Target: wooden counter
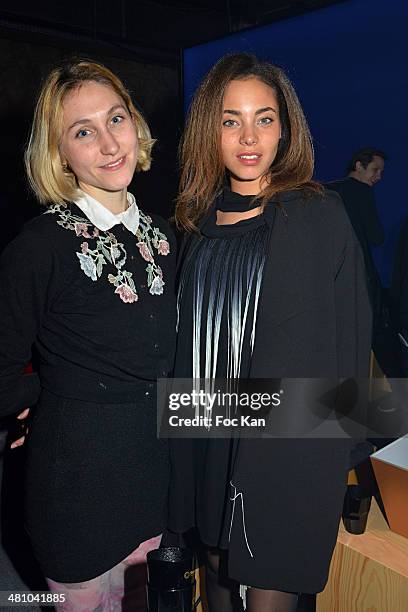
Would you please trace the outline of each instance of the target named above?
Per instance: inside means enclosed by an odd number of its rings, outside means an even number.
[[[408,539],[391,532],[377,504],[373,498],[366,531],[363,535],[353,535],[348,533],[341,522],[334,554],[331,564],[328,584],[323,592],[317,596],[317,612],[408,612]]]

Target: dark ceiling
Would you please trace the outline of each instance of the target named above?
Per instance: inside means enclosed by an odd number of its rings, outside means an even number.
[[[180,49],[204,42],[246,28],[264,24],[323,7],[341,0],[117,0],[113,2],[106,0],[69,0],[64,2],[55,0],[2,0],[0,11],[0,34],[24,38],[36,38],[58,41],[64,40],[65,46],[107,46],[113,54],[133,56],[136,52],[139,58],[148,61],[172,64],[178,62]]]

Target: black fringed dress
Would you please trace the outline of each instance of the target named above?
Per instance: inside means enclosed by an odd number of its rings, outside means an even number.
[[[309,194],[299,189],[279,194],[271,200],[260,217],[228,227],[215,227],[213,211],[200,224],[201,234],[193,234],[186,239],[183,250],[179,299],[179,334],[176,362],[176,376],[225,374],[253,379],[278,378],[328,379],[368,377],[372,322],[361,252],[340,198],[332,192]],[[294,592],[316,593],[324,588],[337,535],[353,442],[350,438],[336,436],[329,438],[289,437],[257,439],[240,438],[231,456],[231,445],[225,440],[172,440],[169,529],[181,534],[196,525],[205,544],[229,546],[229,575],[243,585]]]
[[[202,238],[193,249],[186,254],[179,284],[179,321],[177,354],[175,368],[175,378],[228,379],[248,378],[254,341],[257,312],[269,232],[265,219],[262,215],[231,225],[216,225],[216,208],[201,229]],[[193,444],[196,490],[195,510],[201,539],[209,546],[227,547],[227,522],[229,483],[236,446],[232,439],[209,439],[195,439]],[[222,200],[223,206],[250,207],[253,198],[240,196],[227,191]],[[190,440],[182,440],[180,445],[189,446]]]

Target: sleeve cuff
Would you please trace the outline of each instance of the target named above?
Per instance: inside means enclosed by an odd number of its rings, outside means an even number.
[[[13,381],[13,388],[4,388],[0,394],[0,416],[3,417],[12,415],[32,406],[37,402],[41,391],[41,387],[38,374],[32,373],[23,375],[21,378]],[[10,383],[7,387],[11,387]]]

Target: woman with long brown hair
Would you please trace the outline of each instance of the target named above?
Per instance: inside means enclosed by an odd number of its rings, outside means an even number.
[[[309,130],[296,93],[283,71],[248,54],[234,54],[221,59],[210,71],[196,92],[190,110],[181,147],[181,188],[176,207],[176,221],[187,232],[182,249],[178,302],[179,314],[175,377],[198,379],[235,379],[326,378],[367,375],[370,343],[370,316],[359,249],[340,199],[313,181],[313,151]],[[295,611],[298,592],[313,593],[323,590],[336,537],[346,484],[351,441],[342,439],[294,439],[289,437],[250,440],[242,436],[237,445],[225,439],[176,440],[171,443],[173,461],[169,529],[180,534],[196,526],[207,551],[206,591],[211,612],[234,610],[231,594],[233,583],[242,585],[250,612]],[[227,569],[223,573],[222,562],[227,558]]]

